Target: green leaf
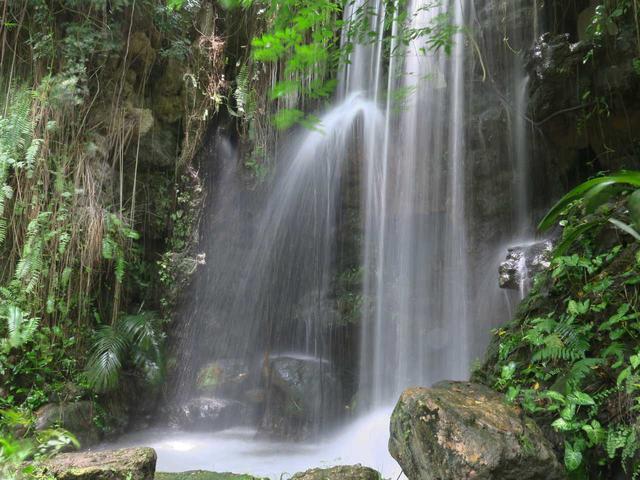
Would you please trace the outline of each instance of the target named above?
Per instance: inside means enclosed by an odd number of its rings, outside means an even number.
[[[553,428],[554,428],[558,431],[569,431],[573,430],[573,424],[563,418],[558,418],[551,424]]]
[[[561,198],[549,211],[541,221],[537,227],[542,231],[547,230],[556,223],[560,216],[570,204],[583,198],[593,188],[601,184],[606,184],[610,186],[616,184],[628,184],[636,187],[640,187],[640,172],[636,171],[621,171],[613,175],[598,177],[587,181],[577,186]]]
[[[576,391],[570,394],[569,397],[570,401],[574,402],[576,405],[585,406],[595,405],[594,399],[589,395],[583,392]]]
[[[578,469],[582,462],[583,456],[580,451],[575,449],[569,442],[565,442],[564,462],[567,470],[572,471]]]
[[[629,234],[633,236],[636,240],[640,241],[640,233],[639,233],[632,227],[616,219],[612,218],[611,217],[608,221],[620,229]]]
[[[556,258],[564,255],[576,240],[588,231],[600,225],[602,223],[595,221],[584,223],[575,227],[567,227],[563,233],[563,237],[554,250],[553,254]]]
[[[178,10],[182,8],[186,2],[186,0],[167,0],[167,8],[170,10]]]
[[[616,384],[619,386],[631,375],[631,369],[632,368],[628,367],[623,370],[620,373],[617,378]]]

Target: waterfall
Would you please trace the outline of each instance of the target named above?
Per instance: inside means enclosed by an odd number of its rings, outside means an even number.
[[[391,104],[392,94],[387,97],[385,140],[385,149],[367,161],[364,265],[365,271],[364,296],[374,304],[373,312],[365,311],[363,321],[360,395],[373,405],[389,404],[406,386],[429,383],[441,378],[464,378],[468,369],[466,327],[466,259],[464,209],[464,99],[462,94],[464,70],[463,39],[457,34],[450,57],[442,50],[430,51],[425,38],[414,39],[400,54],[392,53],[388,68],[388,90],[408,93],[400,107]],[[424,8],[423,2],[414,1],[409,4],[408,15],[411,29],[424,29],[449,11],[446,6]],[[463,15],[462,7],[455,3],[452,21],[461,22]],[[396,22],[394,28],[400,32],[404,27]]]
[[[471,362],[483,352],[491,328],[508,317],[510,307],[497,284],[497,268],[505,243],[530,229],[530,142],[523,54],[535,37],[537,0],[495,1],[491,0],[395,1],[388,11],[389,0],[354,0],[345,6],[344,16],[367,26],[371,33],[362,37],[343,30],[342,42],[353,42],[349,60],[340,73],[336,97],[315,128],[288,135],[277,145],[276,171],[262,184],[250,189],[238,154],[224,132],[219,132],[208,155],[220,168],[212,174],[200,245],[206,254],[207,266],[198,273],[187,298],[184,324],[175,343],[177,370],[174,374],[173,403],[180,405],[202,395],[226,396],[234,402],[256,401],[249,415],[235,415],[233,421],[264,429],[293,420],[289,428],[276,432],[296,437],[296,429],[312,437],[339,423],[355,405],[361,429],[364,415],[375,410],[376,426],[403,389],[447,379],[468,379]],[[202,373],[223,371],[232,364],[243,388],[222,389],[216,376],[212,392],[198,386]],[[352,279],[348,295],[359,300],[359,318],[344,320],[340,296],[342,276]],[[293,408],[308,409],[307,416],[279,406],[288,393],[282,390],[287,380],[303,389],[293,401]],[[446,40],[436,48],[430,35],[418,35],[405,42],[401,35],[430,29]],[[359,438],[361,431],[338,438]],[[387,442],[382,431],[376,442]]]
[[[465,379],[494,322],[507,308],[496,286],[495,257],[501,243],[528,224],[526,84],[521,53],[533,39],[533,27],[520,13],[536,8],[532,0],[520,0],[512,5],[489,1],[452,0],[445,2],[409,1],[400,16],[400,2],[388,13],[382,0],[357,0],[346,5],[344,18],[369,26],[365,39],[344,30],[341,41],[354,43],[349,60],[340,74],[337,99],[313,131],[304,131],[280,144],[275,179],[264,186],[262,194],[247,195],[238,181],[237,157],[227,162],[221,188],[210,204],[212,236],[203,238],[209,265],[197,284],[190,335],[185,334],[179,350],[188,352],[188,370],[181,376],[180,399],[193,395],[194,372],[212,360],[232,358],[248,365],[254,386],[262,388],[272,355],[301,354],[330,362],[333,374],[340,375],[336,359],[336,278],[348,267],[363,271],[357,387],[357,405],[362,409],[389,404],[409,385],[428,385],[441,379]],[[340,258],[340,238],[361,236],[359,258]],[[400,37],[410,31],[436,31],[448,27],[450,37],[436,47],[430,34],[412,36],[408,43]],[[344,211],[348,202],[349,214],[359,217],[360,227],[345,226]]]

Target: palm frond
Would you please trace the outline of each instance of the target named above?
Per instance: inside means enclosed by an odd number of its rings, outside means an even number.
[[[115,387],[118,383],[123,361],[129,345],[127,340],[118,329],[111,326],[104,326],[96,332],[96,337],[85,370],[89,384],[98,391],[105,391]]]

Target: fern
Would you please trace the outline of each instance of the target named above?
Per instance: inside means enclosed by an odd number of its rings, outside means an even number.
[[[10,305],[5,316],[7,327],[8,337],[2,341],[3,350],[7,350],[13,348],[20,348],[31,340],[37,329],[39,322],[38,318],[27,318],[22,310],[13,305]]]
[[[579,389],[582,381],[590,375],[595,367],[602,364],[603,360],[599,358],[584,358],[579,360],[573,364],[565,376],[564,380],[570,389]]]
[[[15,271],[15,277],[25,285],[25,293],[31,293],[35,292],[39,285],[41,276],[44,269],[44,233],[48,224],[48,220],[50,216],[50,212],[41,212],[38,216],[29,223],[21,256]]]
[[[619,426],[616,428],[610,428],[607,434],[607,438],[606,440],[605,447],[608,457],[611,459],[615,458],[618,450],[624,448],[630,435],[629,428],[624,426]]]
[[[234,98],[236,102],[236,112],[231,112],[234,116],[241,117],[247,120],[253,118],[257,107],[257,104],[254,92],[251,88],[251,85],[248,65],[244,64],[240,69],[236,78],[236,87],[233,93]]]
[[[14,192],[9,184],[10,168],[16,169],[25,163],[22,158],[27,153],[35,159],[37,153],[32,150],[25,151],[26,145],[33,145],[33,135],[35,124],[32,114],[32,105],[31,92],[25,89],[14,88],[10,90],[7,115],[0,119],[0,247],[5,243],[7,226],[5,217],[6,201],[12,198]],[[39,141],[34,143],[39,146]]]
[[[586,352],[589,347],[589,343],[582,331],[578,330],[576,326],[571,323],[557,322],[550,318],[546,318],[537,320],[531,334],[527,337],[533,340],[535,345],[543,347],[532,355],[532,361],[537,362],[551,360],[555,361],[559,360],[574,361],[585,357]],[[542,334],[549,332],[546,336]]]
[[[7,223],[5,219],[1,218],[0,219],[0,246],[2,246],[6,238],[7,228]]]

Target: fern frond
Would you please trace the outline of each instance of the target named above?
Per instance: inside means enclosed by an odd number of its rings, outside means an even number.
[[[565,377],[566,384],[571,386],[573,389],[578,390],[583,380],[589,376],[593,371],[594,368],[603,363],[602,358],[584,358],[579,360],[572,365]]]
[[[3,245],[6,238],[7,228],[7,223],[5,219],[0,218],[0,247]]]
[[[10,305],[7,309],[6,317],[8,337],[8,345],[13,348],[19,348],[31,340],[39,324],[39,319],[31,317],[32,318],[27,318],[21,309],[14,305]]]

